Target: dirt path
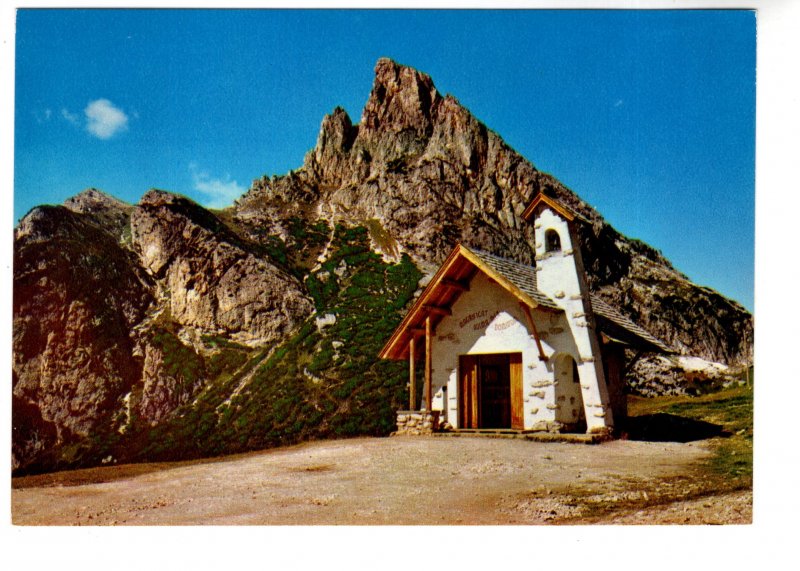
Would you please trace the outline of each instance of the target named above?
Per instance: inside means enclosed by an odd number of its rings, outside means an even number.
[[[709,453],[702,443],[656,443],[616,441],[594,446],[475,438],[392,438],[318,442],[208,463],[189,464],[118,479],[125,466],[93,470],[93,477],[108,481],[66,486],[71,474],[58,474],[47,487],[26,487],[37,480],[17,479],[12,495],[12,518],[15,525],[363,524],[530,524],[553,523],[748,523],[751,518],[752,495],[748,491],[710,497],[692,497],[693,467]]]

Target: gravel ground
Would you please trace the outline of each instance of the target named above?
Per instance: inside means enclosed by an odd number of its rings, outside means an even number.
[[[585,523],[656,524],[750,523],[752,516],[752,492],[697,495],[695,466],[710,454],[704,443],[659,443],[616,441],[595,445],[532,442],[508,439],[411,437],[393,437],[317,442],[208,462],[180,464],[148,470],[121,466],[94,469],[77,477],[77,472],[13,480],[12,520],[15,525],[235,525],[256,524],[305,525],[328,524],[581,524]]]

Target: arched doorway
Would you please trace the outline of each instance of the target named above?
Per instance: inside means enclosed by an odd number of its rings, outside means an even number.
[[[554,369],[556,405],[558,405],[555,420],[564,424],[564,432],[578,432],[585,433],[587,429],[585,413],[579,374],[576,361],[571,355],[562,353],[556,356]]]

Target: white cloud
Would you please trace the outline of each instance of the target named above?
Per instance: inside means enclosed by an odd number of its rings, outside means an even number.
[[[204,204],[210,208],[223,208],[231,205],[233,201],[241,196],[247,189],[231,179],[228,174],[222,179],[211,177],[206,171],[200,170],[196,163],[190,163],[189,170],[193,180],[194,189],[209,198]]]
[[[71,113],[67,108],[61,108],[61,114],[62,118],[73,125],[78,126],[80,123],[80,119],[78,115],[74,113]]]
[[[93,135],[101,139],[108,139],[112,137],[116,134],[127,129],[128,117],[122,110],[114,106],[112,102],[106,99],[99,99],[89,103],[84,112],[87,119],[87,130]]]

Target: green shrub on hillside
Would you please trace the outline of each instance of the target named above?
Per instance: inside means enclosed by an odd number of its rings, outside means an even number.
[[[174,459],[215,455],[294,443],[308,439],[365,435],[388,435],[395,427],[395,411],[407,401],[406,364],[379,360],[377,354],[401,319],[403,311],[414,296],[421,274],[406,255],[396,264],[388,264],[369,249],[370,237],[366,228],[336,225],[327,258],[315,271],[304,276],[307,289],[314,301],[317,311],[289,340],[277,347],[263,349],[257,355],[222,338],[210,337],[202,339],[206,345],[221,350],[205,361],[205,371],[213,380],[194,402],[181,408],[168,420],[151,431],[140,453],[141,459]],[[309,228],[293,228],[292,237],[307,248],[317,248],[330,237],[327,225],[321,222]],[[314,318],[328,314],[335,315],[335,323],[318,327]],[[241,383],[243,387],[234,397],[230,396]],[[294,259],[302,259],[305,253],[292,254]]]

